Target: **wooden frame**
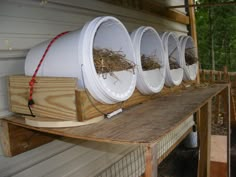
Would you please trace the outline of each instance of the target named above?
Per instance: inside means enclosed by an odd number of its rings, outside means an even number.
[[[121,108],[124,109],[131,107],[155,98],[161,95],[169,94],[175,91],[183,89],[188,86],[193,85],[195,81],[183,83],[179,86],[171,88],[165,88],[159,93],[151,95],[143,95],[136,89],[132,96],[126,101],[114,104],[104,104],[97,101],[86,90],[77,88],[78,79],[72,78],[48,77],[37,77],[34,89],[33,97],[35,104],[30,108],[35,116],[41,118],[49,118],[53,120],[81,121],[81,122],[89,120],[93,118],[99,117],[117,110]],[[12,112],[17,113],[24,114],[30,116],[31,114],[28,106],[29,88],[29,82],[31,78],[26,76],[9,76],[9,107]]]
[[[93,125],[89,125],[85,127],[68,128],[60,129],[37,128],[26,125],[23,119],[15,117],[4,119],[2,124],[8,125],[5,127],[13,126],[23,128],[22,131],[36,131],[42,133],[46,133],[79,139],[90,140],[101,142],[139,144],[146,147],[145,155],[146,167],[145,177],[157,177],[157,164],[158,164],[156,143],[166,134],[171,131],[193,113],[200,112],[199,117],[199,122],[198,126],[200,134],[200,153],[198,177],[209,177],[209,144],[208,144],[210,128],[211,104],[211,99],[226,89],[228,89],[228,85],[218,84],[210,87],[202,88],[190,88],[179,92],[175,92],[169,95],[165,95],[158,98],[132,108],[112,119],[103,121]],[[17,144],[17,142],[13,140],[13,136],[7,136],[11,138],[6,138],[4,149],[12,151],[15,148],[9,147]],[[39,144],[32,145],[31,149],[52,140],[47,138],[43,141],[41,140]],[[166,114],[164,107],[168,106],[167,105],[179,110],[177,112],[173,110],[168,110],[168,114]],[[11,152],[6,153],[6,155],[12,155],[26,151],[22,147],[17,153]],[[13,132],[5,128],[3,133],[6,135]],[[33,136],[31,141],[38,142],[37,136]],[[21,144],[29,140],[23,139],[22,138]],[[147,122],[151,122],[151,124],[147,126]],[[135,121],[135,125],[131,123]],[[201,97],[198,96],[201,92]],[[182,138],[187,135],[185,134]]]

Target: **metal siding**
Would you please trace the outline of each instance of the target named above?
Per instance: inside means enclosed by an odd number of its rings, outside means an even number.
[[[41,42],[51,38],[62,31],[72,30],[80,28],[88,21],[97,16],[106,15],[112,15],[120,19],[130,31],[142,25],[149,25],[154,27],[159,31],[174,31],[180,34],[186,34],[187,30],[185,25],[174,22],[158,17],[134,10],[127,9],[115,6],[94,0],[82,1],[70,0],[66,1],[58,0],[48,0],[47,6],[41,6],[40,1],[28,0],[2,0],[0,3],[0,90],[0,118],[9,114],[7,96],[7,85],[6,76],[14,74],[23,74],[24,70],[24,61],[27,51],[33,46]],[[105,146],[102,144],[93,145],[93,142],[87,142],[87,146],[82,147],[77,145],[60,141],[55,141],[30,151],[12,158],[0,156],[0,177],[15,176],[23,177],[40,176],[48,176],[55,177],[59,175],[71,176],[75,176],[81,171],[87,172],[88,166],[83,166],[87,159],[91,159],[91,163],[95,171],[90,171],[94,174],[106,167],[106,165],[111,163],[132,150],[134,147],[113,145]],[[182,0],[175,0],[175,4]],[[109,148],[116,149],[109,152]],[[95,169],[97,162],[99,169]],[[90,148],[96,146],[96,149]],[[91,157],[90,153],[94,154]]]

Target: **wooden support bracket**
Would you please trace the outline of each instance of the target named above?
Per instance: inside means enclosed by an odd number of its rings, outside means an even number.
[[[14,125],[5,120],[1,120],[1,130],[0,134],[1,139],[1,143],[4,155],[10,157],[14,156],[18,154],[22,153],[37,147],[50,142],[55,138],[45,133],[43,133],[29,129]]]

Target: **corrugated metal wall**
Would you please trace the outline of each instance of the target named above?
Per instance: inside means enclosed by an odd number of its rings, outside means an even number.
[[[186,26],[160,17],[140,12],[136,10],[128,9],[103,2],[96,0],[50,0],[46,1],[36,0],[1,0],[0,3],[0,118],[9,114],[7,96],[7,76],[14,74],[23,74],[24,68],[24,61],[27,51],[33,46],[41,42],[51,38],[64,31],[77,29],[82,27],[87,21],[92,19],[97,16],[111,15],[120,19],[125,25],[130,32],[141,25],[150,25],[154,27],[159,31],[174,31],[180,34],[186,34],[187,30]],[[57,163],[61,160],[64,161],[64,158],[72,158],[82,146],[80,146],[60,141],[56,141],[11,159],[1,156],[0,157],[0,176],[31,176],[36,168],[39,177],[42,171],[46,169],[50,171],[50,164]],[[185,0],[164,1],[156,0],[162,3],[172,5],[183,4]],[[45,175],[49,177],[54,175]],[[128,152],[129,148],[125,151]],[[63,167],[63,163],[60,165]],[[33,176],[36,176],[35,172]]]

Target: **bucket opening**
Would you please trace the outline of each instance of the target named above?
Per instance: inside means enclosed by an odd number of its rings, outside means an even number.
[[[175,69],[179,69],[180,67],[180,65],[178,61],[179,55],[178,45],[176,40],[173,35],[170,35],[168,38],[168,52],[169,66],[171,70]]]
[[[162,46],[162,42],[158,35],[156,31],[155,31],[151,28],[147,28],[142,35],[140,49],[141,62],[143,74],[143,76],[145,79],[147,85],[154,90],[161,90],[158,88],[162,86],[162,84],[161,84],[165,78],[164,73],[164,61],[163,57],[164,57]]]
[[[192,65],[196,63],[197,63],[198,59],[196,51],[196,47],[194,45],[192,40],[190,39],[192,38],[188,38],[186,43],[185,50],[185,54],[184,52],[185,58],[185,62],[187,66]]]
[[[106,76],[107,78],[107,74],[109,74],[115,77],[114,74],[114,72],[121,71],[125,71],[134,72],[135,65],[134,62],[131,61],[127,59],[126,58],[122,51],[114,51],[107,49],[94,48],[93,51],[93,55],[94,63],[96,70],[97,74],[101,74],[105,80]]]
[[[93,37],[93,42],[90,50],[92,51],[92,61],[94,65],[93,70],[97,73],[97,77],[99,81],[103,86],[109,94],[113,95],[116,97],[124,98],[129,96],[133,90],[130,84],[135,85],[135,68],[134,61],[135,59],[131,41],[128,33],[123,25],[119,21],[112,19],[106,19],[101,22],[97,27],[96,31]],[[98,54],[97,56],[101,55],[105,55],[102,59],[108,58],[106,64],[111,65],[106,68],[102,69],[109,69],[103,72],[96,70],[96,62],[95,60],[99,61],[99,59],[95,59],[96,52]],[[116,63],[114,66],[114,58],[116,58]],[[109,58],[108,55],[112,55]],[[103,66],[105,63],[103,60]],[[118,68],[118,64],[120,65]]]
[[[157,38],[157,34],[151,29],[147,29],[143,34],[141,40],[140,52],[141,54],[141,63],[143,71],[153,70],[156,69],[160,69],[162,66],[163,65],[161,59],[162,55],[160,47],[157,47],[161,45],[161,41]]]

